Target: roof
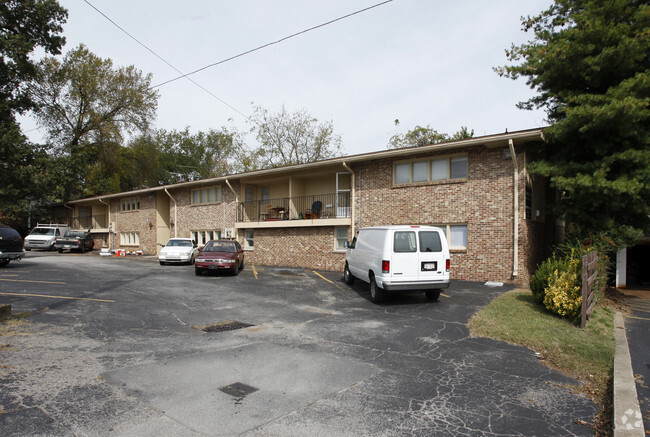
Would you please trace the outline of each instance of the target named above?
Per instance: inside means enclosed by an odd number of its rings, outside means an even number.
[[[386,150],[334,158],[318,161],[273,168],[192,181],[178,183],[123,192],[96,196],[65,202],[71,204],[86,202],[90,200],[99,200],[138,195],[179,188],[223,182],[231,180],[263,176],[278,175],[299,170],[307,170],[325,166],[349,164],[357,162],[399,157],[422,153],[458,149],[474,146],[483,145],[490,148],[508,146],[510,139],[515,145],[533,141],[544,141],[543,127],[526,130],[496,134],[460,140],[450,141],[429,145]]]

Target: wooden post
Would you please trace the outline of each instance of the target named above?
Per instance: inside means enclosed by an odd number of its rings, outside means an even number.
[[[593,286],[598,274],[597,266],[598,256],[596,251],[592,251],[582,257],[582,314],[581,327],[585,327],[588,319],[592,312],[596,303],[594,297]]]

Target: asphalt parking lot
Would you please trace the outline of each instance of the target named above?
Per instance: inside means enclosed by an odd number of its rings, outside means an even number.
[[[344,285],[341,273],[247,266],[240,275],[195,276],[192,266],[159,266],[156,259],[30,252],[22,262],[14,262],[0,270],[0,303],[12,304],[13,313],[30,312],[29,322],[0,339],[0,427],[5,435],[199,436],[206,435],[287,436],[538,435],[594,435],[586,423],[591,423],[599,407],[566,386],[576,382],[543,366],[531,350],[487,339],[470,337],[466,324],[472,314],[511,287],[488,287],[482,284],[456,281],[433,303],[420,294],[395,296],[380,306],[370,302],[368,284]]]

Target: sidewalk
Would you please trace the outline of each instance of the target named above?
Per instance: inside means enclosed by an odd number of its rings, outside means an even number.
[[[648,409],[650,400],[647,386],[642,383],[650,380],[650,371],[648,364],[650,357],[650,352],[648,346],[647,334],[650,329],[650,290],[622,290],[631,306],[631,312],[625,319],[621,312],[617,312],[615,318],[615,328],[616,350],[614,364],[614,399],[613,424],[615,437],[645,437],[644,420],[648,423],[650,413]],[[639,376],[638,384],[635,375]]]

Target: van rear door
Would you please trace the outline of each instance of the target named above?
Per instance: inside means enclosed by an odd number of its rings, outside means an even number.
[[[418,262],[418,279],[421,281],[442,280],[446,269],[446,254],[444,250],[440,231],[435,230],[419,230],[418,235],[419,250],[418,253],[419,257]]]
[[[391,281],[404,282],[418,281],[419,273],[419,257],[417,245],[417,234],[414,228],[413,230],[395,230],[393,236],[393,250],[390,268]]]

